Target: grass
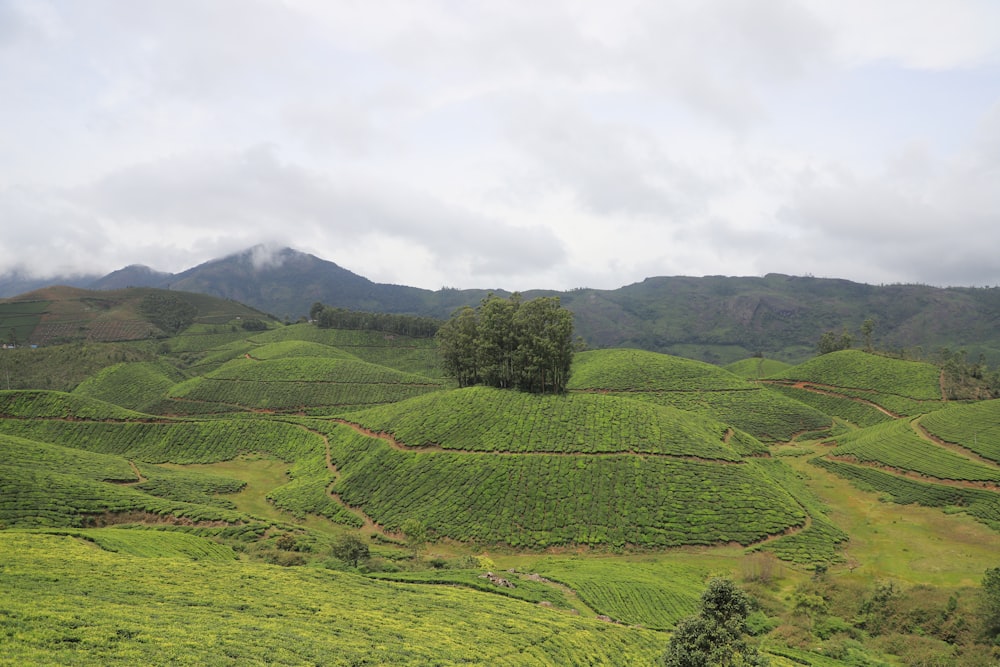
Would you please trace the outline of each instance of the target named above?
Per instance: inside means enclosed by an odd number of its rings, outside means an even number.
[[[755,380],[777,374],[793,366],[785,362],[772,359],[768,359],[760,357],[753,357],[734,362],[724,366],[725,369],[734,374],[748,379]]]
[[[185,379],[184,375],[175,367],[163,360],[153,362],[143,362],[121,363],[104,369],[84,381],[73,390],[75,394],[94,398],[138,411],[145,411],[165,396],[173,385]]]
[[[164,468],[204,473],[226,477],[243,481],[246,485],[237,493],[226,496],[235,506],[238,511],[251,515],[280,522],[290,521],[294,518],[293,514],[279,510],[267,498],[268,493],[288,482],[289,462],[254,454],[240,455],[232,460],[215,463],[179,465],[166,463],[160,465]]]
[[[604,455],[586,457],[545,454],[458,453],[450,451],[411,452],[397,450],[380,438],[360,434],[346,426],[313,420],[307,423],[329,436],[332,459],[341,475],[332,488],[346,502],[392,530],[409,518],[421,519],[440,538],[532,548],[579,544],[609,547],[630,545],[646,548],[735,541],[745,545],[804,523],[806,515],[787,492],[752,463],[723,463],[658,456]]]
[[[738,461],[741,455],[723,442],[727,426],[709,418],[676,409],[620,397],[588,394],[538,395],[481,387],[471,387],[432,394],[351,414],[350,420],[375,431],[393,434],[398,440],[412,447],[435,445],[447,450],[516,452],[561,452],[584,453],[638,452],[731,461]],[[758,443],[755,449],[764,451]]]
[[[854,575],[868,578],[887,577],[911,583],[945,586],[977,586],[985,569],[996,566],[996,556],[1000,551],[1000,534],[969,517],[915,505],[886,504],[879,494],[860,490],[842,478],[809,464],[806,457],[785,458],[785,462],[809,480],[810,487],[829,508],[829,518],[851,537],[844,551],[848,563],[858,564]]]
[[[830,456],[851,457],[863,462],[869,462],[899,470],[914,472],[924,476],[942,480],[951,480],[1000,483],[1000,468],[993,464],[973,460],[960,453],[951,451],[919,435],[914,429],[910,420],[900,419],[841,435],[836,440],[837,446],[830,452]]]
[[[938,367],[928,363],[895,359],[867,353],[857,350],[845,350],[822,355],[773,375],[770,379],[809,382],[843,388],[864,390],[876,394],[888,394],[917,400],[936,401],[941,400],[940,373]]]
[[[591,665],[648,664],[663,651],[664,639],[656,632],[620,627],[507,598],[443,586],[421,586],[375,581],[347,573],[236,562],[224,563],[163,558],[150,568],[149,559],[107,552],[70,537],[7,532],[0,533],[0,556],[4,576],[0,578],[0,635],[5,638],[0,664],[165,664],[179,662],[210,665],[249,664],[538,665],[565,664],[585,655]]]
[[[679,357],[633,349],[589,350],[575,355],[571,378],[568,384],[569,390],[602,389],[625,391],[657,390],[661,391],[694,390],[704,391],[741,389],[750,388],[748,381],[721,368],[707,363]]]
[[[944,409],[927,414],[919,420],[919,424],[934,436],[948,442],[957,444],[987,459],[1000,463],[1000,399],[962,405],[950,405]]]

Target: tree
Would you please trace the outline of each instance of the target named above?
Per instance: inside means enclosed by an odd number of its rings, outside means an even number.
[[[520,293],[513,293],[509,299],[502,299],[491,294],[484,299],[479,307],[477,327],[478,335],[478,363],[482,379],[487,385],[499,388],[512,388],[515,383],[515,354],[517,343],[514,321],[514,317],[521,304]]]
[[[412,550],[415,556],[428,540],[426,525],[418,519],[414,518],[409,518],[403,522],[401,529],[406,539],[407,544]]]
[[[980,610],[983,636],[985,640],[1000,645],[1000,567],[986,570],[982,583],[982,588],[980,596]]]
[[[353,567],[357,567],[359,561],[368,558],[370,554],[368,544],[363,541],[361,537],[354,533],[347,533],[335,542],[331,549],[332,554],[337,558],[345,562],[350,562]]]
[[[861,331],[865,344],[865,350],[870,353],[873,352],[873,344],[872,339],[875,326],[875,322],[873,318],[868,318],[861,324]]]
[[[826,332],[822,335],[817,347],[819,354],[822,355],[837,351],[849,349],[853,346],[853,337],[845,328],[839,337],[835,332],[831,331]]]
[[[310,309],[309,314],[309,320],[317,320],[325,307],[323,303],[317,301],[313,303]]]
[[[517,386],[522,390],[532,392],[561,391],[565,386],[569,376],[573,353],[572,330],[573,326],[571,313],[561,307],[559,297],[545,297],[532,300],[522,305],[514,314],[513,323],[517,343],[514,357]]]
[[[451,319],[439,328],[436,336],[445,371],[449,375],[456,378],[460,387],[472,386],[479,382],[478,346],[478,332],[475,309],[466,306],[454,312]]]
[[[572,334],[573,324],[572,313],[561,307],[559,297],[542,297],[523,303],[519,294],[515,293],[508,300],[489,294],[476,309],[466,307],[455,311],[450,320],[438,329],[437,340],[446,373],[457,379],[461,388],[480,383],[498,388],[514,388],[535,393],[564,391],[568,382],[574,349]]]
[[[760,655],[755,647],[749,646],[744,638],[748,631],[746,621],[752,605],[752,600],[729,579],[716,578],[711,580],[701,599],[701,609],[698,615],[683,619],[675,629],[661,663],[667,667],[747,667],[769,665],[767,658]]]
[[[193,324],[198,309],[193,305],[173,294],[165,294],[153,293],[146,296],[139,302],[137,310],[142,316],[168,334],[175,334]]]

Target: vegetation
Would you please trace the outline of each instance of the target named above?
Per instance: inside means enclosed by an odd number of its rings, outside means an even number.
[[[990,622],[1000,525],[997,401],[952,402],[947,370],[849,349],[792,368],[755,359],[727,370],[696,361],[630,349],[577,352],[565,392],[533,394],[482,386],[459,388],[443,377],[435,339],[382,330],[284,326],[248,309],[182,295],[198,308],[197,320],[178,335],[158,341],[5,350],[21,390],[0,391],[0,576],[2,664],[178,663],[649,664],[681,646],[730,646],[740,660],[752,658],[747,633],[772,665],[988,665],[992,659]],[[725,632],[698,601],[708,581],[737,578],[756,604]],[[91,300],[88,307],[135,317],[136,295],[128,304]],[[872,349],[885,332],[881,318],[864,342]],[[71,392],[43,390],[45,376]],[[505,313],[511,300],[493,298],[494,308]]]
[[[1000,483],[1000,468],[972,460],[958,453],[941,447],[921,436],[914,430],[912,422],[905,420],[897,420],[842,435],[837,440],[838,446],[829,453],[834,457],[849,457],[862,462],[876,464],[898,470],[914,472],[924,476],[944,480]]]
[[[935,411],[921,417],[919,421],[920,426],[935,438],[959,445],[981,457],[1000,464],[1000,400],[996,399],[977,403],[950,405],[945,409]]]
[[[175,334],[191,325],[197,314],[197,308],[183,299],[173,294],[151,293],[144,297],[138,305],[138,312],[152,323],[168,334]]]
[[[983,578],[980,608],[983,638],[987,641],[996,645],[1000,643],[1000,568],[992,568],[987,570]]]
[[[565,396],[536,396],[481,387],[439,392],[350,414],[350,420],[374,431],[391,434],[397,441],[414,448],[434,445],[447,450],[486,451],[517,453],[561,452],[566,453],[644,453],[696,457],[711,460],[740,461],[740,454],[724,442],[727,432],[725,425],[689,412],[625,398],[580,394]],[[755,451],[766,451],[758,442]]]
[[[701,608],[698,615],[687,618],[679,623],[672,636],[662,662],[666,667],[753,666],[765,666],[770,664],[768,659],[760,655],[756,648],[747,643],[745,636],[748,632],[747,619],[753,603],[730,579],[712,579],[701,598]]]
[[[429,338],[435,335],[440,325],[437,319],[395,314],[352,311],[346,309],[329,307],[317,302],[310,309],[310,319],[315,321],[317,326],[326,329],[334,329],[376,331],[420,338]]]
[[[562,308],[558,297],[541,297],[522,303],[520,295],[516,294],[507,299],[489,295],[476,310],[467,307],[459,310],[438,330],[437,337],[445,369],[463,387],[481,383],[498,388],[513,388],[536,393],[565,391],[569,379],[573,353],[571,313]]]
[[[73,390],[75,394],[96,398],[109,403],[139,411],[145,411],[156,405],[169,391],[173,385],[184,380],[185,376],[174,366],[164,361],[149,361],[117,364],[106,368],[85,380]]]
[[[380,525],[395,531],[409,518],[425,519],[429,534],[441,538],[533,548],[572,544],[647,547],[734,542],[747,545],[804,523],[805,515],[783,490],[752,463],[721,463],[660,456],[648,457],[625,454],[576,457],[553,454],[496,455],[491,453],[407,452],[395,449],[380,438],[360,434],[348,427],[317,422],[312,425],[329,436],[332,460],[341,475],[332,488],[346,504],[360,509]]]
[[[870,394],[886,394],[927,401],[937,401],[941,400],[940,371],[936,366],[925,362],[906,361],[867,353],[857,350],[846,350],[821,356],[777,374],[769,378],[800,382],[806,382],[843,389],[865,390]]]
[[[845,330],[839,335],[832,331],[828,331],[823,334],[817,344],[817,350],[820,355],[824,355],[834,352],[851,349],[854,341],[853,336]]]
[[[143,558],[103,551],[69,536],[27,534],[0,531],[0,558],[5,565],[0,590],[4,605],[0,631],[5,638],[3,664],[162,664],[171,662],[209,664],[361,664],[424,665],[435,664],[550,665],[585,656],[592,665],[649,664],[662,647],[662,637],[653,632],[615,626],[546,609],[511,598],[439,586],[432,591],[340,572],[307,568],[279,568],[264,564],[180,558]]]
[[[347,533],[337,540],[334,544],[331,550],[334,556],[343,561],[349,563],[354,567],[358,566],[359,561],[367,559],[370,555],[370,551],[367,543],[362,540],[359,536],[353,533]]]
[[[790,364],[773,359],[769,359],[762,357],[751,357],[725,365],[725,369],[739,376],[753,380],[757,380],[780,373],[790,367]]]

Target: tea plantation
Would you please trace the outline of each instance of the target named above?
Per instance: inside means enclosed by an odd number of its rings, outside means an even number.
[[[980,636],[979,581],[1000,555],[1000,401],[944,401],[939,367],[852,350],[826,354],[798,366],[752,358],[726,368],[636,349],[577,352],[566,393],[541,395],[477,386],[461,388],[443,374],[433,338],[262,321],[249,328],[223,305],[197,301],[204,313],[172,338],[110,343],[94,355],[78,344],[14,351],[20,385],[0,393],[0,664],[654,665],[663,654],[675,625],[699,610],[699,597],[712,577],[733,578],[753,599],[750,639],[774,665],[989,665],[998,655]],[[912,559],[886,560],[885,540],[902,544]],[[57,387],[40,380],[77,357],[81,366],[60,372]],[[962,545],[952,558],[922,557],[951,542]],[[10,311],[29,326],[42,306]],[[909,585],[924,567],[935,584]]]

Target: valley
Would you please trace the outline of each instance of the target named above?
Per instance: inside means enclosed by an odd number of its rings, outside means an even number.
[[[772,665],[994,665],[1000,655],[982,634],[981,586],[985,573],[1000,564],[1000,400],[953,399],[938,365],[850,348],[795,364],[750,358],[725,367],[646,350],[618,348],[577,351],[566,393],[552,395],[457,384],[443,374],[434,339],[385,331],[278,322],[233,302],[175,292],[170,307],[190,318],[175,332],[0,350],[11,388],[0,389],[0,664],[356,664],[657,665],[679,621],[697,612],[701,594],[712,577],[731,578],[756,601],[748,621],[752,641]],[[359,536],[366,552],[355,564],[333,555],[339,542]],[[130,296],[132,318],[146,291]]]

